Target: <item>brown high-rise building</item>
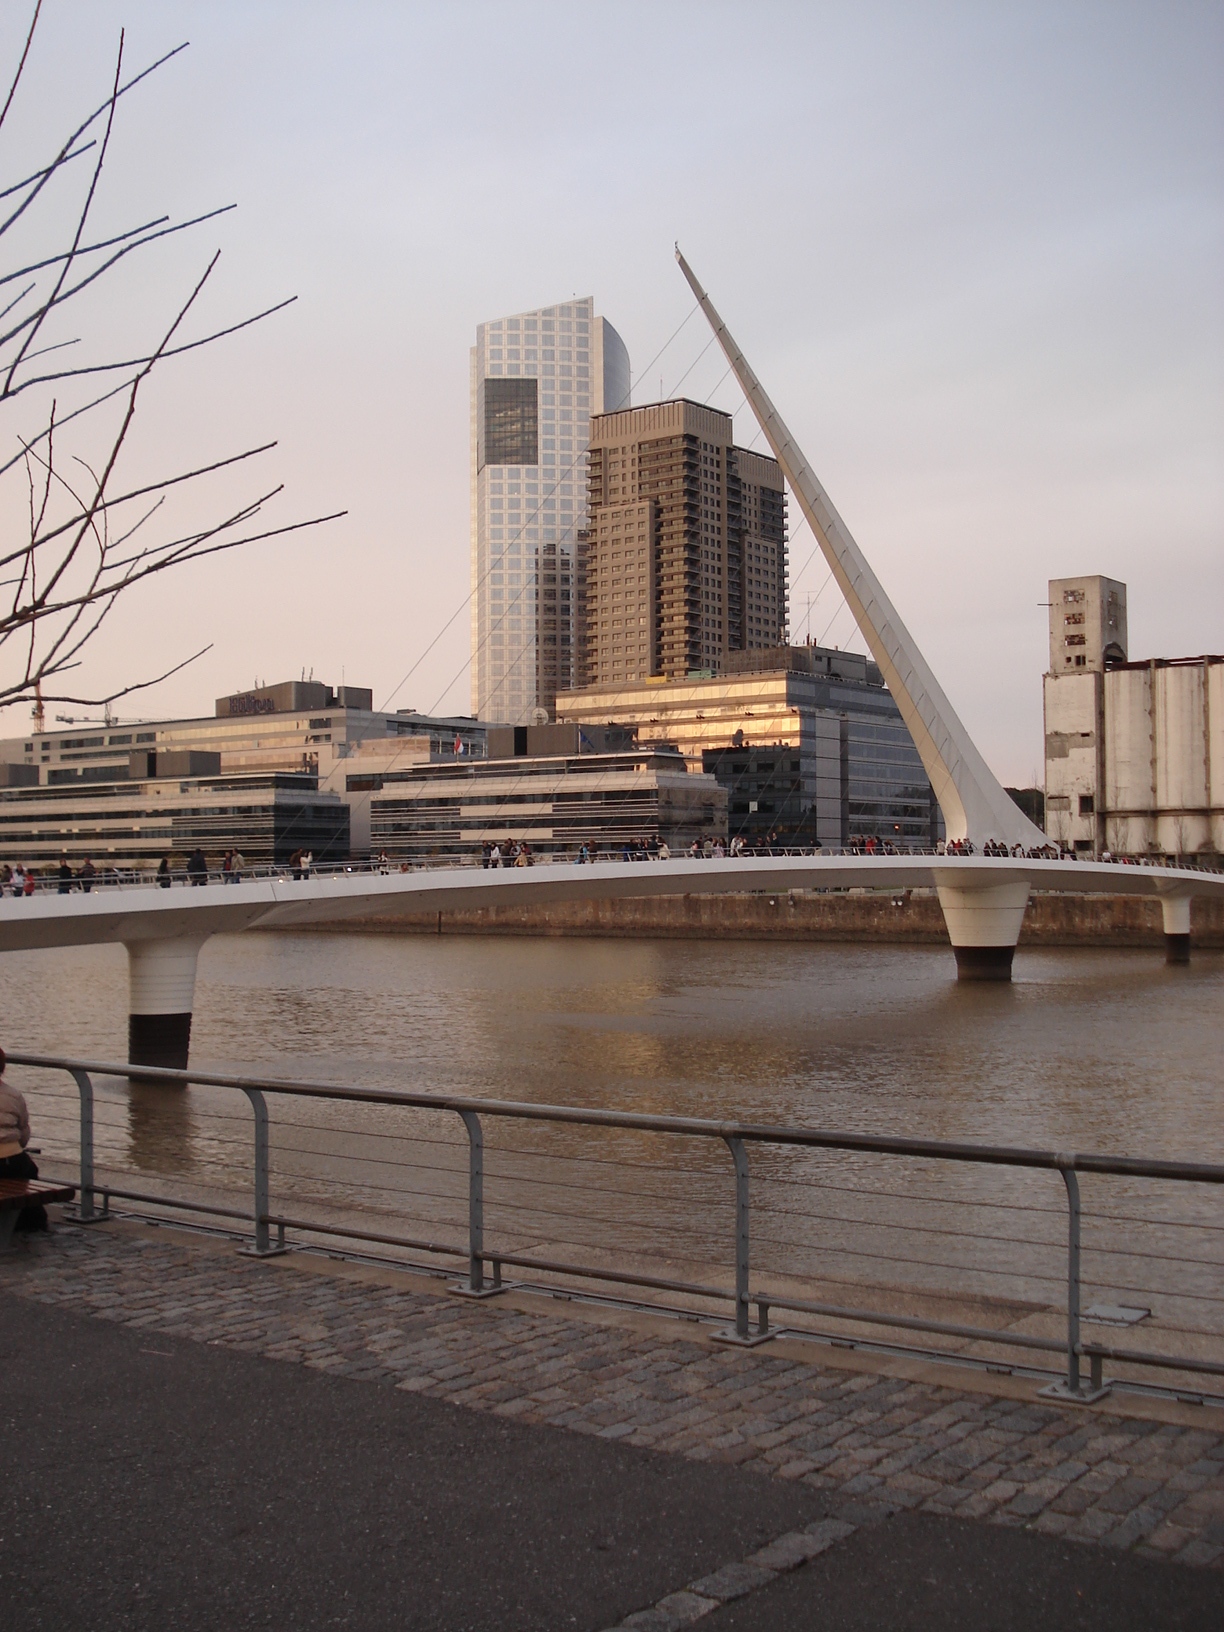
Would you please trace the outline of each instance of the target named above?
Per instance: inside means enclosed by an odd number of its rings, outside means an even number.
[[[580,685],[614,685],[659,676],[679,680],[696,671],[719,671],[729,652],[785,645],[787,625],[786,519],[783,477],[776,460],[733,446],[731,416],[684,399],[590,417],[589,525],[577,548],[577,666]]]

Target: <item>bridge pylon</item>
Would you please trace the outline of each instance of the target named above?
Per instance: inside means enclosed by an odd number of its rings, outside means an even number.
[[[126,941],[129,963],[129,1026],[128,1059],[130,1064],[184,1070],[188,1064],[198,953],[209,936],[187,936],[173,938]]]

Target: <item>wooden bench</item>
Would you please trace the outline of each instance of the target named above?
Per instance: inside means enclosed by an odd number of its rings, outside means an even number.
[[[77,1193],[75,1187],[41,1180],[11,1179],[0,1179],[0,1252],[10,1249],[19,1213],[26,1205],[71,1201]]]

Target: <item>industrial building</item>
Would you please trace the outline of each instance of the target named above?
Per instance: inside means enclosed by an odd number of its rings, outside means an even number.
[[[611,722],[636,728],[639,742],[673,743],[694,770],[713,774],[728,793],[730,835],[755,844],[776,833],[780,841],[838,848],[865,836],[903,848],[930,847],[943,835],[942,819],[917,751],[875,664],[860,655],[811,646],[728,652],[723,674],[670,681],[660,677],[614,686],[593,686],[558,697],[558,718],[584,727]]]
[[[695,672],[717,673],[731,652],[784,644],[787,624],[786,513],[783,478],[776,460],[732,445],[732,416],[683,398],[591,417],[588,530],[579,539],[576,577],[578,686],[607,688],[660,676],[678,681]]]
[[[491,732],[489,759],[421,767],[389,774],[371,804],[371,847],[394,861],[478,857],[493,843],[506,853],[523,843],[537,856],[576,857],[585,845],[593,855],[666,843],[674,853],[699,842],[727,839],[727,794],[712,777],[690,771],[682,755],[667,745],[632,746],[632,733],[553,725]]]
[[[1224,655],[1129,661],[1126,585],[1098,576],[1054,580],[1049,585],[1050,657],[1044,684],[1046,831],[1062,847],[1081,854],[1175,857],[1218,864],[1224,852]]]
[[[630,365],[624,343],[587,297],[480,324],[471,353],[472,708],[480,720],[527,724],[538,709],[550,714],[557,691],[573,685],[574,637],[574,549],[587,518],[587,453],[591,416],[630,403]]]

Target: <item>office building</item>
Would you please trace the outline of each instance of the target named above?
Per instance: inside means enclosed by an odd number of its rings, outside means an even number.
[[[587,455],[591,415],[629,404],[630,360],[619,335],[586,297],[480,324],[471,353],[471,453],[472,707],[479,720],[527,724],[541,711],[551,716],[557,690],[574,684],[574,550],[587,519]]]
[[[297,681],[255,687],[216,699],[213,716],[133,723],[77,723],[0,742],[0,765],[47,788],[72,788],[87,784],[116,784],[132,778],[133,754],[155,755],[152,768],[144,758],[139,776],[162,777],[167,754],[215,754],[221,775],[282,773],[312,777],[324,792],[338,794],[349,807],[349,841],[355,854],[366,855],[369,847],[369,800],[383,772],[423,761],[484,756],[485,728],[470,717],[431,717],[409,709],[392,712],[374,710],[372,692],[366,688]],[[237,836],[222,841],[223,848],[238,841]]]
[[[658,675],[678,681],[695,672],[718,672],[730,652],[783,645],[787,626],[786,515],[783,477],[774,459],[733,446],[731,416],[684,399],[595,416],[591,421],[589,523],[578,552],[578,684],[608,688]]]
[[[612,722],[636,728],[639,743],[673,743],[693,769],[712,773],[728,793],[730,835],[758,844],[775,832],[780,840],[837,849],[865,836],[906,848],[929,848],[943,835],[942,819],[916,748],[875,663],[857,654],[804,646],[729,653],[724,674],[669,681],[662,677],[574,691],[558,698],[558,718],[580,725]]]
[[[551,726],[511,728],[490,742],[496,757],[464,764],[430,765],[389,775],[371,804],[372,847],[396,860],[478,856],[493,842],[504,851],[522,842],[539,858],[574,858],[585,844],[592,855],[620,855],[627,849],[664,842],[677,854],[695,842],[727,838],[727,795],[712,776],[691,773],[683,757],[672,747],[632,745],[632,733],[604,727]]]
[[[1128,656],[1126,585],[1103,577],[1079,577],[1050,582],[1050,666],[1043,683],[1045,742],[1045,823],[1050,838],[1076,853],[1175,857],[1217,865],[1224,854],[1224,655],[1131,661]]]
[[[141,751],[122,766],[109,766],[110,778],[28,786],[0,786],[0,861],[50,869],[65,859],[76,866],[89,857],[105,878],[106,869],[155,868],[164,856],[180,869],[198,845],[214,867],[226,849],[237,848],[248,865],[287,863],[295,850],[310,850],[317,862],[344,861],[350,850],[349,808],[336,793],[319,789],[316,774],[280,772],[221,774],[218,754],[183,752],[153,754]]]

